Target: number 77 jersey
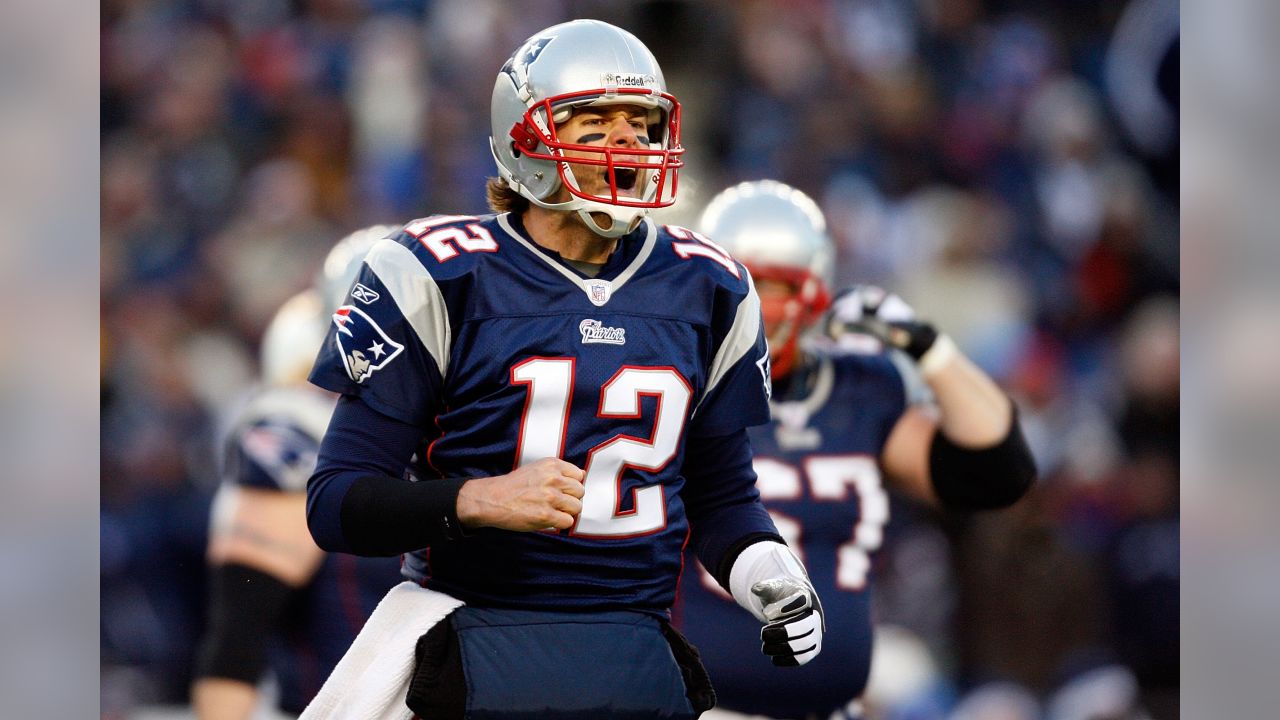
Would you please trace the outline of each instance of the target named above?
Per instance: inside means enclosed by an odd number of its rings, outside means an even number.
[[[758,301],[747,272],[711,241],[687,230],[645,223],[624,238],[596,277],[589,277],[530,240],[515,215],[434,217],[416,221],[372,248],[345,304],[334,312],[332,329],[311,376],[313,382],[332,391],[353,394],[381,413],[423,429],[417,474],[423,478],[496,476],[545,457],[561,458],[585,470],[583,510],[569,531],[518,533],[488,528],[407,556],[405,575],[475,604],[547,609],[629,607],[665,611],[673,600],[688,531],[681,470],[689,438],[722,436],[768,420],[768,369]],[[747,483],[742,497],[754,501],[754,488]]]
[[[910,401],[922,400],[925,392],[917,374],[895,354],[847,354],[817,355],[805,378],[788,378],[792,387],[807,388],[806,398],[775,403],[772,423],[750,430],[760,494],[780,533],[802,559],[824,608],[826,631],[821,657],[805,666],[787,669],[785,678],[756,650],[755,619],[741,610],[692,557],[688,557],[674,616],[684,633],[698,646],[722,708],[772,717],[827,717],[862,694],[869,672],[872,642],[870,575],[873,554],[881,545],[883,530],[889,518],[889,499],[882,485],[879,460],[886,441]]]

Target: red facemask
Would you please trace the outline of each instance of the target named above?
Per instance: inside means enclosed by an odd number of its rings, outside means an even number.
[[[788,268],[753,265],[747,266],[757,284],[763,281],[777,281],[785,284],[792,290],[786,296],[771,292],[761,294],[761,312],[769,345],[772,374],[775,379],[786,376],[794,369],[799,355],[799,339],[804,330],[813,324],[830,305],[830,296],[823,280],[806,271]]]
[[[513,125],[510,134],[518,151],[532,158],[556,162],[562,184],[574,197],[623,207],[652,208],[668,207],[675,202],[679,168],[683,168],[683,148],[680,144],[680,105],[672,95],[666,93],[655,93],[670,104],[671,109],[665,120],[667,141],[665,149],[615,148],[575,144],[562,141],[557,137],[555,126],[551,121],[555,107],[579,98],[597,97],[606,94],[606,89],[600,88],[554,96],[536,104],[527,110],[521,122]],[[583,192],[567,175],[569,171],[564,154],[566,150],[600,155],[597,157],[573,157],[568,163],[606,167],[605,176],[609,184],[609,195],[595,195]],[[615,171],[619,169],[632,169],[656,186],[651,200],[620,195]],[[618,103],[626,103],[626,96],[650,97],[655,94],[649,90],[640,88],[613,88],[608,92],[621,97]],[[549,149],[548,154],[535,151],[540,143]]]

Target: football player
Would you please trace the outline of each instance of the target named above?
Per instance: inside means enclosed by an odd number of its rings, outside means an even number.
[[[780,531],[804,561],[824,606],[828,633],[822,660],[781,678],[753,657],[754,645],[743,636],[753,620],[735,611],[725,595],[689,555],[676,613],[683,630],[700,649],[723,709],[780,718],[857,717],[857,700],[866,685],[871,654],[870,556],[879,546],[889,507],[882,480],[923,502],[964,510],[999,508],[1015,502],[1033,483],[1035,470],[1011,400],[944,335],[916,316],[904,301],[875,287],[856,286],[831,301],[833,249],[821,211],[808,196],[780,182],[747,182],[724,191],[708,204],[699,226],[749,268],[761,300],[773,369],[772,423],[749,430],[760,494]],[[801,343],[805,330],[817,327],[850,347]]]
[[[309,536],[305,520],[305,483],[315,466],[319,444],[337,398],[306,383],[306,374],[325,335],[331,311],[344,298],[365,251],[395,227],[375,226],[355,232],[340,241],[330,252],[316,286],[293,297],[280,308],[264,334],[261,353],[262,385],[246,402],[229,431],[223,481],[215,497],[208,550],[210,585],[207,631],[202,641],[192,704],[199,720],[248,720],[260,703],[259,682],[269,668],[278,686],[277,709],[296,717],[314,696],[377,603],[398,578],[398,562],[384,558],[364,558],[324,553]]]
[[[487,186],[494,215],[441,215],[415,220],[371,250],[313,371],[312,382],[342,394],[308,486],[308,521],[314,537],[324,549],[367,555],[405,555],[404,575],[433,592],[466,603],[421,635],[406,703],[421,717],[692,718],[714,702],[696,654],[668,623],[686,543],[755,620],[747,635],[778,665],[802,665],[821,651],[823,626],[819,601],[802,567],[759,502],[745,427],[767,421],[768,356],[757,297],[746,270],[720,248],[683,228],[657,226],[646,213],[674,202],[681,165],[680,108],[651,52],[631,34],[603,22],[580,20],[551,27],[529,38],[498,72],[492,96],[492,150],[499,174]],[[421,448],[417,483],[402,480],[404,469]]]

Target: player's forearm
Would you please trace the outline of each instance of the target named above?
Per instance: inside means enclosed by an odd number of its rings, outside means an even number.
[[[456,512],[458,491],[466,479],[446,479],[412,482],[387,476],[339,474],[331,478],[318,473],[312,484],[327,484],[332,499],[324,499],[322,491],[308,516],[308,525],[318,545],[325,550],[374,557],[389,557],[420,549],[458,536],[461,528]]]
[[[949,337],[927,321],[916,317],[914,310],[899,297],[874,286],[854,286],[835,299],[827,325],[828,333],[838,341],[848,332],[866,333],[903,352],[917,363],[919,371],[933,391],[942,414],[940,424],[944,435],[959,446],[973,448],[993,446],[1009,433],[1012,410],[1011,402],[989,377],[964,356]]]
[[[682,493],[691,528],[689,547],[722,586],[728,589],[730,568],[740,553],[751,544],[766,540],[782,541],[773,522],[760,500],[755,486],[756,476],[752,466],[752,456],[748,435],[744,429],[726,436],[688,439],[682,472],[686,480],[685,489]]]
[[[941,432],[956,445],[969,448],[983,448],[995,445],[1008,434],[1013,416],[1011,400],[991,378],[954,347],[946,336],[940,336],[935,346],[921,358],[919,366],[923,377],[933,391],[940,413],[939,424]]]
[[[318,546],[326,550],[369,556],[392,556],[422,548],[452,536],[458,529],[456,510],[458,490],[465,479],[428,480],[414,483],[402,478],[405,469],[423,434],[417,427],[379,413],[357,398],[345,395],[338,403],[320,448],[318,464],[307,486],[307,525]]]
[[[208,557],[212,564],[238,564],[264,571],[293,587],[300,587],[310,580],[323,560],[324,554],[313,540],[305,524],[305,493],[223,484],[215,497],[210,534]]]
[[[192,706],[197,720],[249,720],[252,716],[258,700],[258,693],[255,684],[221,678],[204,678],[197,681],[192,688]]]
[[[256,701],[255,686],[267,667],[267,641],[276,628],[292,592],[291,588],[274,576],[258,569],[232,563],[210,567],[205,634],[201,641],[195,664],[196,683],[192,691],[198,718],[247,718]]]
[[[1017,421],[1017,414],[1010,398],[983,372],[957,350],[944,335],[920,360],[921,373],[933,389],[941,414],[938,428],[929,447],[928,472],[933,491],[944,506],[965,510],[993,509],[1008,506],[1023,496],[1033,484],[1036,474],[1035,464]]]

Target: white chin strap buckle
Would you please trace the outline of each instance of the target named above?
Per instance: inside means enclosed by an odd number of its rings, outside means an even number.
[[[617,238],[630,232],[636,228],[644,215],[644,211],[628,213],[629,217],[619,217],[615,213],[613,208],[606,210],[596,207],[585,207],[577,210],[579,215],[588,228],[597,234],[609,238]],[[596,214],[603,214],[609,218],[610,222],[609,227],[601,227],[596,218]]]

